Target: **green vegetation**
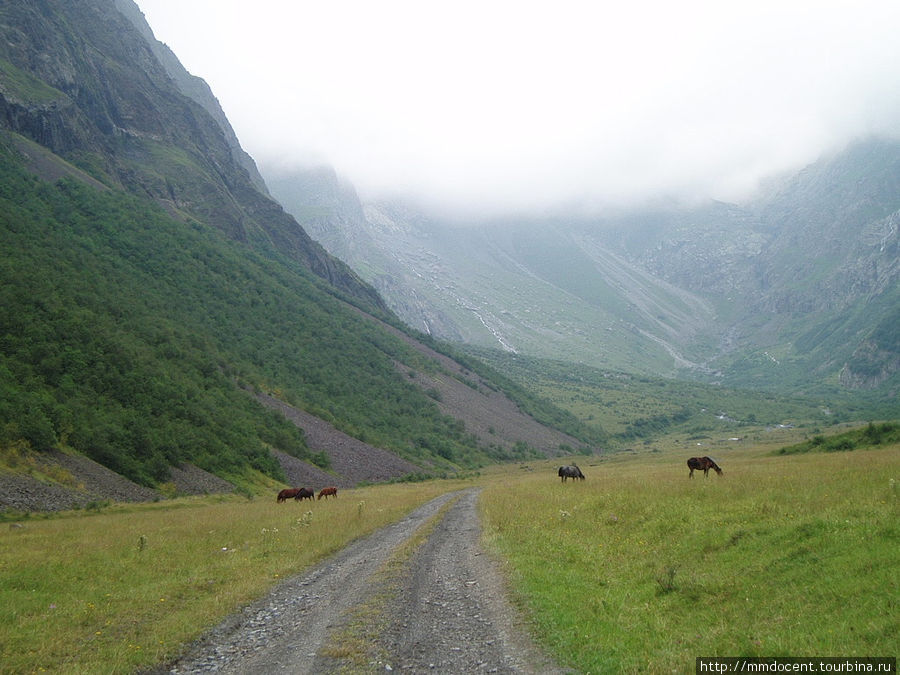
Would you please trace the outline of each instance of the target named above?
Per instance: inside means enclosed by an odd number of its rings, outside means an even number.
[[[531,392],[566,410],[584,425],[604,430],[612,443],[619,445],[640,441],[647,442],[666,434],[678,433],[700,438],[737,434],[742,435],[751,429],[788,424],[832,425],[859,412],[851,405],[835,407],[813,399],[772,395],[762,392],[732,389],[701,383],[628,374],[560,361],[545,360],[485,350],[474,352],[506,376],[523,383]]]
[[[688,479],[683,449],[581,461],[586,481],[560,483],[550,462],[533,463],[518,473],[509,466],[487,470],[480,502],[488,546],[505,560],[515,599],[525,612],[536,636],[560,662],[580,672],[693,672],[695,656],[892,654],[900,634],[896,608],[900,562],[897,558],[900,456],[898,444],[884,442],[866,453],[866,461],[847,463],[845,453],[820,453],[774,456],[770,446],[745,447],[718,458],[725,475]],[[341,492],[342,499],[300,508],[233,496],[180,499],[155,504],[106,506],[79,512],[27,518],[22,526],[0,530],[0,671],[131,672],[172,658],[192,639],[275,584],[345,546],[352,539],[399,518],[423,502],[469,481],[382,485]],[[379,597],[361,608],[376,629]],[[368,641],[343,646],[363,651]],[[47,555],[48,550],[65,550],[69,555]],[[406,559],[401,551],[391,564]]]
[[[234,481],[253,469],[276,478],[282,475],[269,450],[273,447],[324,466],[327,458],[310,453],[298,428],[256,402],[251,392],[262,389],[322,417],[353,436],[408,457],[431,457],[438,468],[486,462],[490,448],[480,448],[459,422],[440,413],[434,400],[408,382],[397,363],[429,372],[439,366],[349,308],[326,283],[293,261],[265,258],[200,223],[175,221],[150,202],[113,191],[98,191],[68,178],[50,185],[21,171],[13,154],[4,152],[0,169],[0,325],[0,447],[24,441],[38,452],[57,447],[74,449],[142,484],[154,486],[167,479],[168,465],[189,462]]]
[[[726,373],[723,382],[727,386],[747,388],[812,397],[828,398],[839,403],[849,410],[863,410],[865,415],[880,417],[896,417],[900,411],[900,405],[896,393],[900,384],[900,372],[896,365],[900,360],[900,340],[897,336],[897,326],[900,319],[900,287],[889,287],[885,292],[862,303],[857,303],[839,313],[823,312],[815,316],[808,316],[802,313],[785,317],[777,345],[753,351],[738,350],[718,364]],[[823,364],[841,364],[844,370],[865,381],[867,389],[854,390],[838,384],[838,372],[828,378],[821,378]]]
[[[831,453],[775,457],[753,449],[733,451],[719,461],[725,475],[688,480],[684,452],[622,456],[581,467],[588,479],[561,484],[550,465],[517,477],[488,483],[481,500],[488,542],[507,562],[518,602],[525,608],[536,635],[563,664],[588,673],[694,672],[696,656],[894,654],[900,635],[897,608],[900,574],[898,513],[900,498],[894,478],[900,474],[900,448],[895,444],[866,452],[866,461],[848,463],[845,455]]]
[[[185,498],[148,505],[111,507],[107,510],[25,520],[24,527],[0,529],[0,673],[47,672],[92,673],[131,672],[166,661],[179,653],[187,643],[285,578],[338,551],[354,539],[397,520],[422,503],[462,484],[432,482],[343,490],[339,499],[308,506],[276,504],[274,498],[248,501],[238,497]]]
[[[18,68],[5,59],[0,59],[0,82],[8,94],[34,104],[44,104],[54,101],[67,100],[65,94],[41,81],[30,74]]]
[[[802,443],[780,448],[776,454],[797,454],[811,452],[842,452],[860,449],[867,449],[900,443],[900,423],[889,423],[880,424],[870,423],[865,427],[829,436],[817,435]]]

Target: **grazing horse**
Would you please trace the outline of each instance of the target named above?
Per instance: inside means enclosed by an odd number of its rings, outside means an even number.
[[[295,497],[294,497],[296,501],[300,501],[304,499],[309,499],[311,502],[316,492],[312,489],[306,487],[299,489]]]
[[[292,498],[297,498],[297,494],[300,492],[300,488],[290,488],[288,489],[284,489],[279,492],[277,498],[277,502],[280,503]]]
[[[710,457],[692,457],[686,462],[690,470],[689,478],[692,478],[694,470],[703,470],[705,477],[708,477],[708,471],[712,468],[720,475],[724,474],[722,470]]]
[[[317,499],[319,500],[325,497],[332,496],[336,498],[337,494],[337,487],[324,487],[319,493]]]
[[[578,466],[573,464],[574,465],[563,466],[559,467],[558,474],[564,483],[569,478],[585,480],[585,477]]]

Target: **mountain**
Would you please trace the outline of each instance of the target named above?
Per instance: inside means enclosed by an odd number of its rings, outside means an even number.
[[[139,498],[227,487],[253,491],[277,481],[326,481],[338,485],[452,473],[494,461],[596,449],[605,436],[481,364],[405,327],[371,286],[319,244],[271,197],[204,83],[186,74],[170,51],[155,42],[136,5],[125,0],[19,0],[0,4],[0,390],[0,504],[29,509],[64,490],[59,507],[96,500],[104,492],[91,486],[118,478],[115,494]]]
[[[190,74],[183,66],[168,46],[156,40],[154,35],[137,5],[131,0],[115,0],[116,7],[143,37],[156,58],[183,94],[202,106],[214,119],[222,131],[234,158],[246,171],[254,186],[266,195],[268,191],[253,159],[242,148],[232,127],[207,83],[203,79]]]
[[[897,231],[900,220],[900,142],[874,138],[855,142],[840,152],[827,155],[796,174],[771,180],[762,193],[729,216],[711,220],[718,227],[670,226],[645,245],[630,245],[632,259],[657,274],[706,297],[726,299],[717,306],[727,344],[715,361],[727,384],[744,383],[771,388],[781,386],[800,388],[816,383],[879,390],[888,397],[897,396],[899,351],[894,336],[900,323],[900,239]],[[704,222],[695,216],[691,223]]]
[[[776,194],[761,203],[761,216],[776,229],[772,248],[757,273],[770,290],[758,307],[784,313],[800,306],[811,321],[796,326],[796,349],[831,374],[838,368],[842,386],[872,390],[891,382],[896,393],[896,375],[900,370],[900,166],[900,143],[876,139],[853,145],[840,155],[825,158],[790,180]],[[784,265],[785,252],[794,252],[795,266]]]
[[[0,10],[4,40],[1,46],[3,96],[0,111],[6,128],[30,138],[106,185],[150,196],[175,215],[212,223],[229,236],[263,250],[288,255],[349,294],[374,307],[381,307],[381,299],[347,266],[328,254],[275,202],[260,190],[261,181],[250,159],[237,148],[234,133],[207,87],[183,71],[167,48],[147,38],[152,34],[134,2],[102,0],[67,3],[39,0],[35,2],[6,2]],[[125,15],[119,7],[131,8]]]
[[[650,275],[621,256],[579,239],[565,221],[509,221],[482,227],[464,227],[450,224],[400,202],[361,203],[355,192],[328,169],[310,169],[266,176],[272,192],[330,252],[348,262],[381,293],[393,310],[410,325],[440,339],[549,358],[577,361],[635,372],[674,373],[673,361],[687,362],[674,343],[652,333],[661,322],[673,333],[696,334],[711,321],[712,312],[708,302]],[[317,204],[315,213],[308,212],[309,203]]]
[[[787,393],[866,390],[890,401],[900,390],[900,356],[895,339],[900,311],[897,226],[900,221],[900,142],[874,138],[859,141],[793,175],[772,178],[758,196],[739,205],[716,202],[690,207],[665,202],[629,211],[609,211],[599,215],[568,214],[467,223],[453,222],[407,203],[364,203],[327,170],[299,170],[289,175],[265,172],[272,192],[324,246],[359,271],[406,322],[437,337],[512,353],[567,360],[634,373],[680,377]],[[296,207],[312,199],[318,203],[315,219]]]

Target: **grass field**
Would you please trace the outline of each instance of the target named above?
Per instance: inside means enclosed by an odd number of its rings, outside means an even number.
[[[545,646],[565,664],[585,673],[694,672],[696,656],[896,656],[900,637],[900,487],[900,446],[879,449],[777,457],[764,447],[731,450],[716,455],[724,476],[696,474],[689,480],[685,450],[581,461],[587,480],[562,484],[555,474],[556,463],[518,468],[517,478],[489,484],[481,499],[487,542],[507,563],[517,601],[526,611]]]
[[[578,460],[588,479],[562,484],[554,473],[559,461],[494,467],[473,481],[485,484],[481,501],[487,546],[505,559],[516,602],[523,608],[541,642],[564,664],[584,673],[693,672],[696,656],[895,656],[900,639],[900,531],[898,527],[900,447],[778,456],[774,444],[715,449],[725,475],[687,478],[688,448],[682,447]],[[419,504],[445,491],[473,484],[472,480],[377,486],[342,492],[336,501],[276,504],[273,498],[207,497],[31,518],[0,528],[0,673],[42,672],[91,673],[130,672],[175,656],[183,644],[286,577],[337,551],[352,539],[398,519]]]
[[[336,500],[277,504],[274,498],[207,497],[136,506],[117,506],[100,513],[80,512],[59,516],[24,520],[22,528],[4,523],[0,533],[0,673],[59,672],[74,673],[122,673],[163,661],[178,653],[182,645],[241,606],[247,604],[282,579],[341,549],[351,540],[400,518],[418,505],[461,484],[437,481],[428,483],[389,485],[342,491]]]

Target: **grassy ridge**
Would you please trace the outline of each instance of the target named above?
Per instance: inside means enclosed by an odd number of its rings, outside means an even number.
[[[729,453],[722,477],[688,479],[684,453],[614,459],[585,467],[585,482],[561,484],[550,467],[515,479],[490,484],[482,499],[488,541],[509,562],[519,601],[527,608],[538,635],[563,662],[582,672],[694,672],[694,657],[706,655],[894,655],[899,637],[900,562],[898,558],[900,495],[894,479],[900,477],[900,454],[896,445],[852,456],[841,453],[771,457],[749,449]]]
[[[900,443],[900,424],[891,422],[878,424],[870,423],[864,428],[856,429],[826,437],[818,434],[807,441],[778,449],[778,454],[794,454],[810,452],[845,452],[863,448],[867,448]]]
[[[402,517],[416,506],[458,485],[444,481],[410,485],[393,485],[342,491],[339,499],[325,502],[276,504],[275,498],[250,501],[235,497],[176,500],[155,505],[116,507],[105,513],[29,520],[23,528],[0,528],[0,673],[52,671],[87,673],[130,672],[174,657],[183,645],[239,607],[260,596],[280,579],[303,569],[346,546],[350,541]]]

